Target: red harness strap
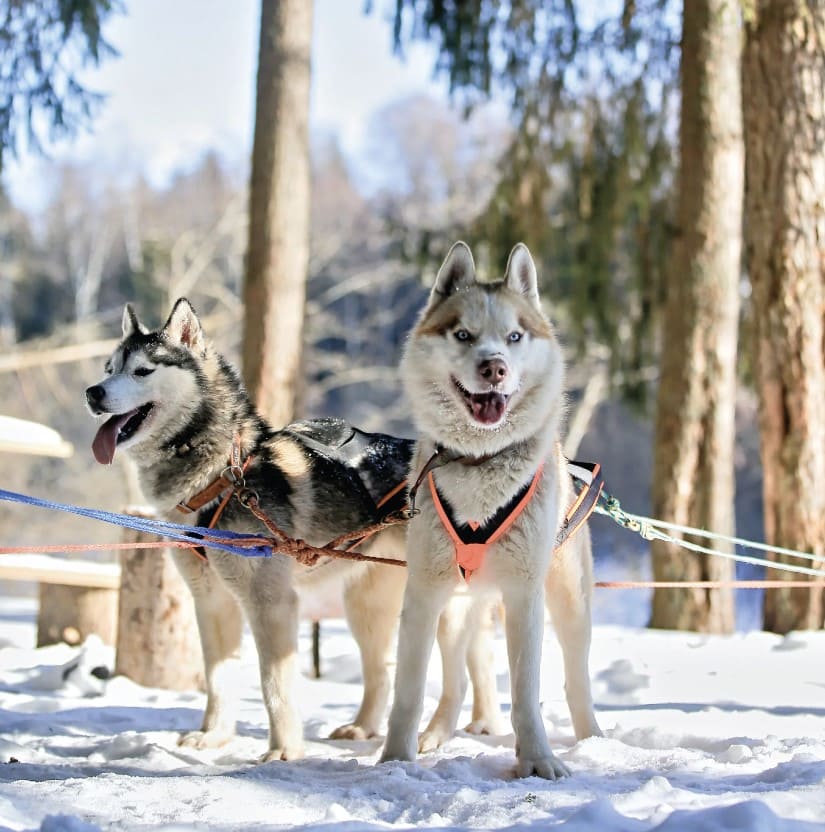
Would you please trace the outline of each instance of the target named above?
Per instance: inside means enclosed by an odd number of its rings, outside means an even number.
[[[510,528],[529,503],[543,475],[543,463],[538,469],[524,494],[504,518],[496,524],[489,536],[482,541],[466,542],[459,534],[443,503],[435,485],[432,472],[428,472],[428,482],[434,505],[444,527],[453,541],[457,565],[466,581],[481,567],[488,547],[501,538]],[[471,521],[468,525],[475,531],[481,528],[479,524]]]
[[[191,497],[188,501],[182,501],[175,506],[179,512],[186,514],[194,513],[221,496],[221,501],[213,514],[208,528],[214,528],[233,493],[237,484],[241,480],[254,456],[249,456],[241,464],[240,436],[235,435],[231,449],[229,463],[222,473],[199,492]]]

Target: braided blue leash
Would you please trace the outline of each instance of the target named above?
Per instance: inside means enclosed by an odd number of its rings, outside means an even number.
[[[204,545],[246,557],[269,557],[272,553],[272,546],[259,544],[261,535],[248,535],[227,530],[185,525],[164,521],[75,506],[37,498],[0,489],[0,500],[12,502],[71,513],[143,532],[154,533],[178,541],[192,543],[200,540]]]

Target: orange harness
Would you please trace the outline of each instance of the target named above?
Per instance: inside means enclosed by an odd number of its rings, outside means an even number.
[[[483,526],[473,520],[458,527],[450,512],[449,505],[441,497],[435,484],[432,472],[428,472],[428,481],[435,508],[445,529],[453,541],[457,566],[466,581],[482,566],[487,549],[505,534],[530,502],[541,479],[543,468],[543,463],[538,469],[530,482],[516,494],[512,500],[501,509]]]
[[[430,491],[439,519],[453,542],[457,566],[462,577],[467,581],[481,567],[488,548],[497,541],[509,530],[533,497],[543,474],[543,463],[528,483],[483,526],[473,521],[460,525],[455,522],[449,504],[439,493],[431,470],[427,474]],[[603,488],[600,466],[596,463],[568,462],[569,473],[584,486],[566,515],[555,542],[555,549],[560,548],[586,521],[594,509]]]

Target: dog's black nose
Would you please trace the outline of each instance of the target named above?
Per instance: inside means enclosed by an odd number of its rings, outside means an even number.
[[[499,358],[490,358],[479,363],[478,370],[479,376],[484,381],[492,384],[496,384],[504,380],[508,374],[508,367],[505,361]]]
[[[100,385],[95,385],[88,388],[85,393],[87,402],[90,407],[100,404],[105,396],[105,389]]]

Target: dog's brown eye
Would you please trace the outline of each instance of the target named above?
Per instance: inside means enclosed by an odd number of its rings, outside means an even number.
[[[469,332],[465,329],[459,329],[454,332],[454,336],[458,341],[463,342],[467,342],[471,340],[471,336]]]
[[[140,377],[144,377],[150,375],[155,371],[154,368],[146,367],[139,367],[134,370],[134,375]]]

